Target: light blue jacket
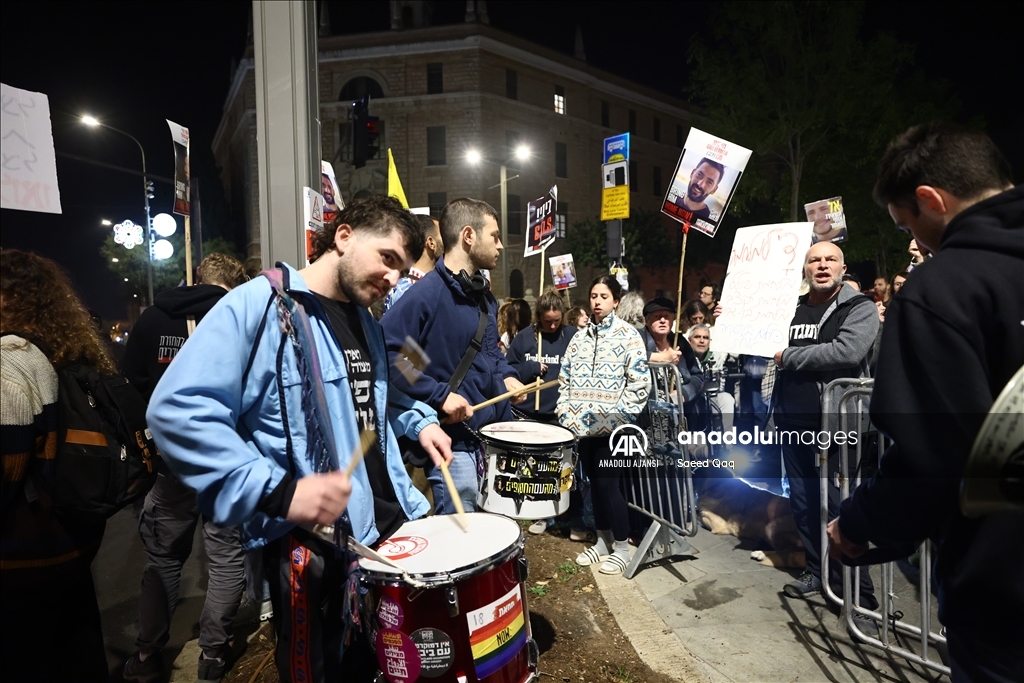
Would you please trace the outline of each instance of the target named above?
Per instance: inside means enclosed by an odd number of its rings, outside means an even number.
[[[283,338],[268,279],[260,277],[229,292],[203,319],[156,386],[146,417],[165,462],[180,480],[197,491],[199,507],[221,525],[243,525],[246,549],[257,548],[288,533],[296,525],[258,511],[261,500],[275,489],[293,465],[296,480],[313,471],[306,457],[306,427],[301,405],[301,382],[291,341]],[[378,434],[398,501],[409,520],[423,516],[429,508],[426,499],[412,485],[401,458],[395,434],[415,438],[425,426],[438,422],[435,410],[389,387],[387,359],[381,328],[365,308],[359,312],[373,364]],[[344,469],[360,442],[343,352],[322,309],[296,271],[286,265],[285,288],[307,309],[317,349],[340,463]],[[365,465],[358,465],[352,477],[352,494],[347,508],[355,537],[366,545],[379,539],[374,520],[373,498]],[[252,353],[251,369],[242,381]],[[265,316],[265,328],[257,335]]]

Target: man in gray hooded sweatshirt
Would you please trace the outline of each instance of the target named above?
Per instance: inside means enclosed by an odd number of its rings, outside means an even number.
[[[867,357],[879,326],[877,310],[872,300],[844,283],[842,277],[846,270],[843,252],[832,242],[819,242],[808,250],[804,265],[804,276],[810,287],[809,293],[801,298],[790,326],[789,347],[774,354],[778,370],[773,397],[775,425],[781,431],[818,432],[821,428],[821,398],[824,387],[832,380],[843,377],[868,377]],[[820,491],[817,463],[819,446],[815,443],[795,443],[783,440],[783,458],[791,489],[790,501],[807,560],[806,570],[797,580],[786,585],[784,592],[791,597],[805,597],[821,591],[821,531],[819,527]],[[869,609],[877,608],[870,577],[865,569],[860,576],[861,605]],[[842,593],[841,565],[830,562],[830,584],[837,595]],[[838,490],[829,481],[829,517],[838,514]]]

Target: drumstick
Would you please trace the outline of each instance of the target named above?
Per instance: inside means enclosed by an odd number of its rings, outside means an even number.
[[[354,471],[365,455],[376,436],[376,432],[371,430],[361,432],[359,445],[354,449],[348,466],[345,471],[346,478],[350,478]]]
[[[465,532],[468,531],[468,522],[462,502],[455,484],[449,471],[448,464],[442,456],[440,463],[440,467],[450,495],[452,496],[454,505],[458,515],[460,524]]]
[[[542,384],[540,378],[536,382],[523,386],[522,388],[510,391],[493,398],[472,406],[474,411],[494,404],[511,397],[534,391],[538,391],[555,386],[559,383],[558,378]]]

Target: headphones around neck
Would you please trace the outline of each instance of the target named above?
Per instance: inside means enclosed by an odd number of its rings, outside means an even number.
[[[454,275],[454,279],[458,282],[466,294],[475,294],[487,291],[488,287],[486,279],[477,272],[470,276],[463,268],[459,273]]]

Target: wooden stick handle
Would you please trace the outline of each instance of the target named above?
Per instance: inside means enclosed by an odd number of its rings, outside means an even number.
[[[542,384],[539,378],[538,380],[517,390],[512,390],[473,406],[474,411],[494,404],[509,398],[534,391],[540,391],[558,385],[559,381],[558,378]]]
[[[460,524],[464,531],[468,531],[468,520],[459,494],[451,475],[446,461],[442,458],[440,466],[443,476],[457,512]]]

